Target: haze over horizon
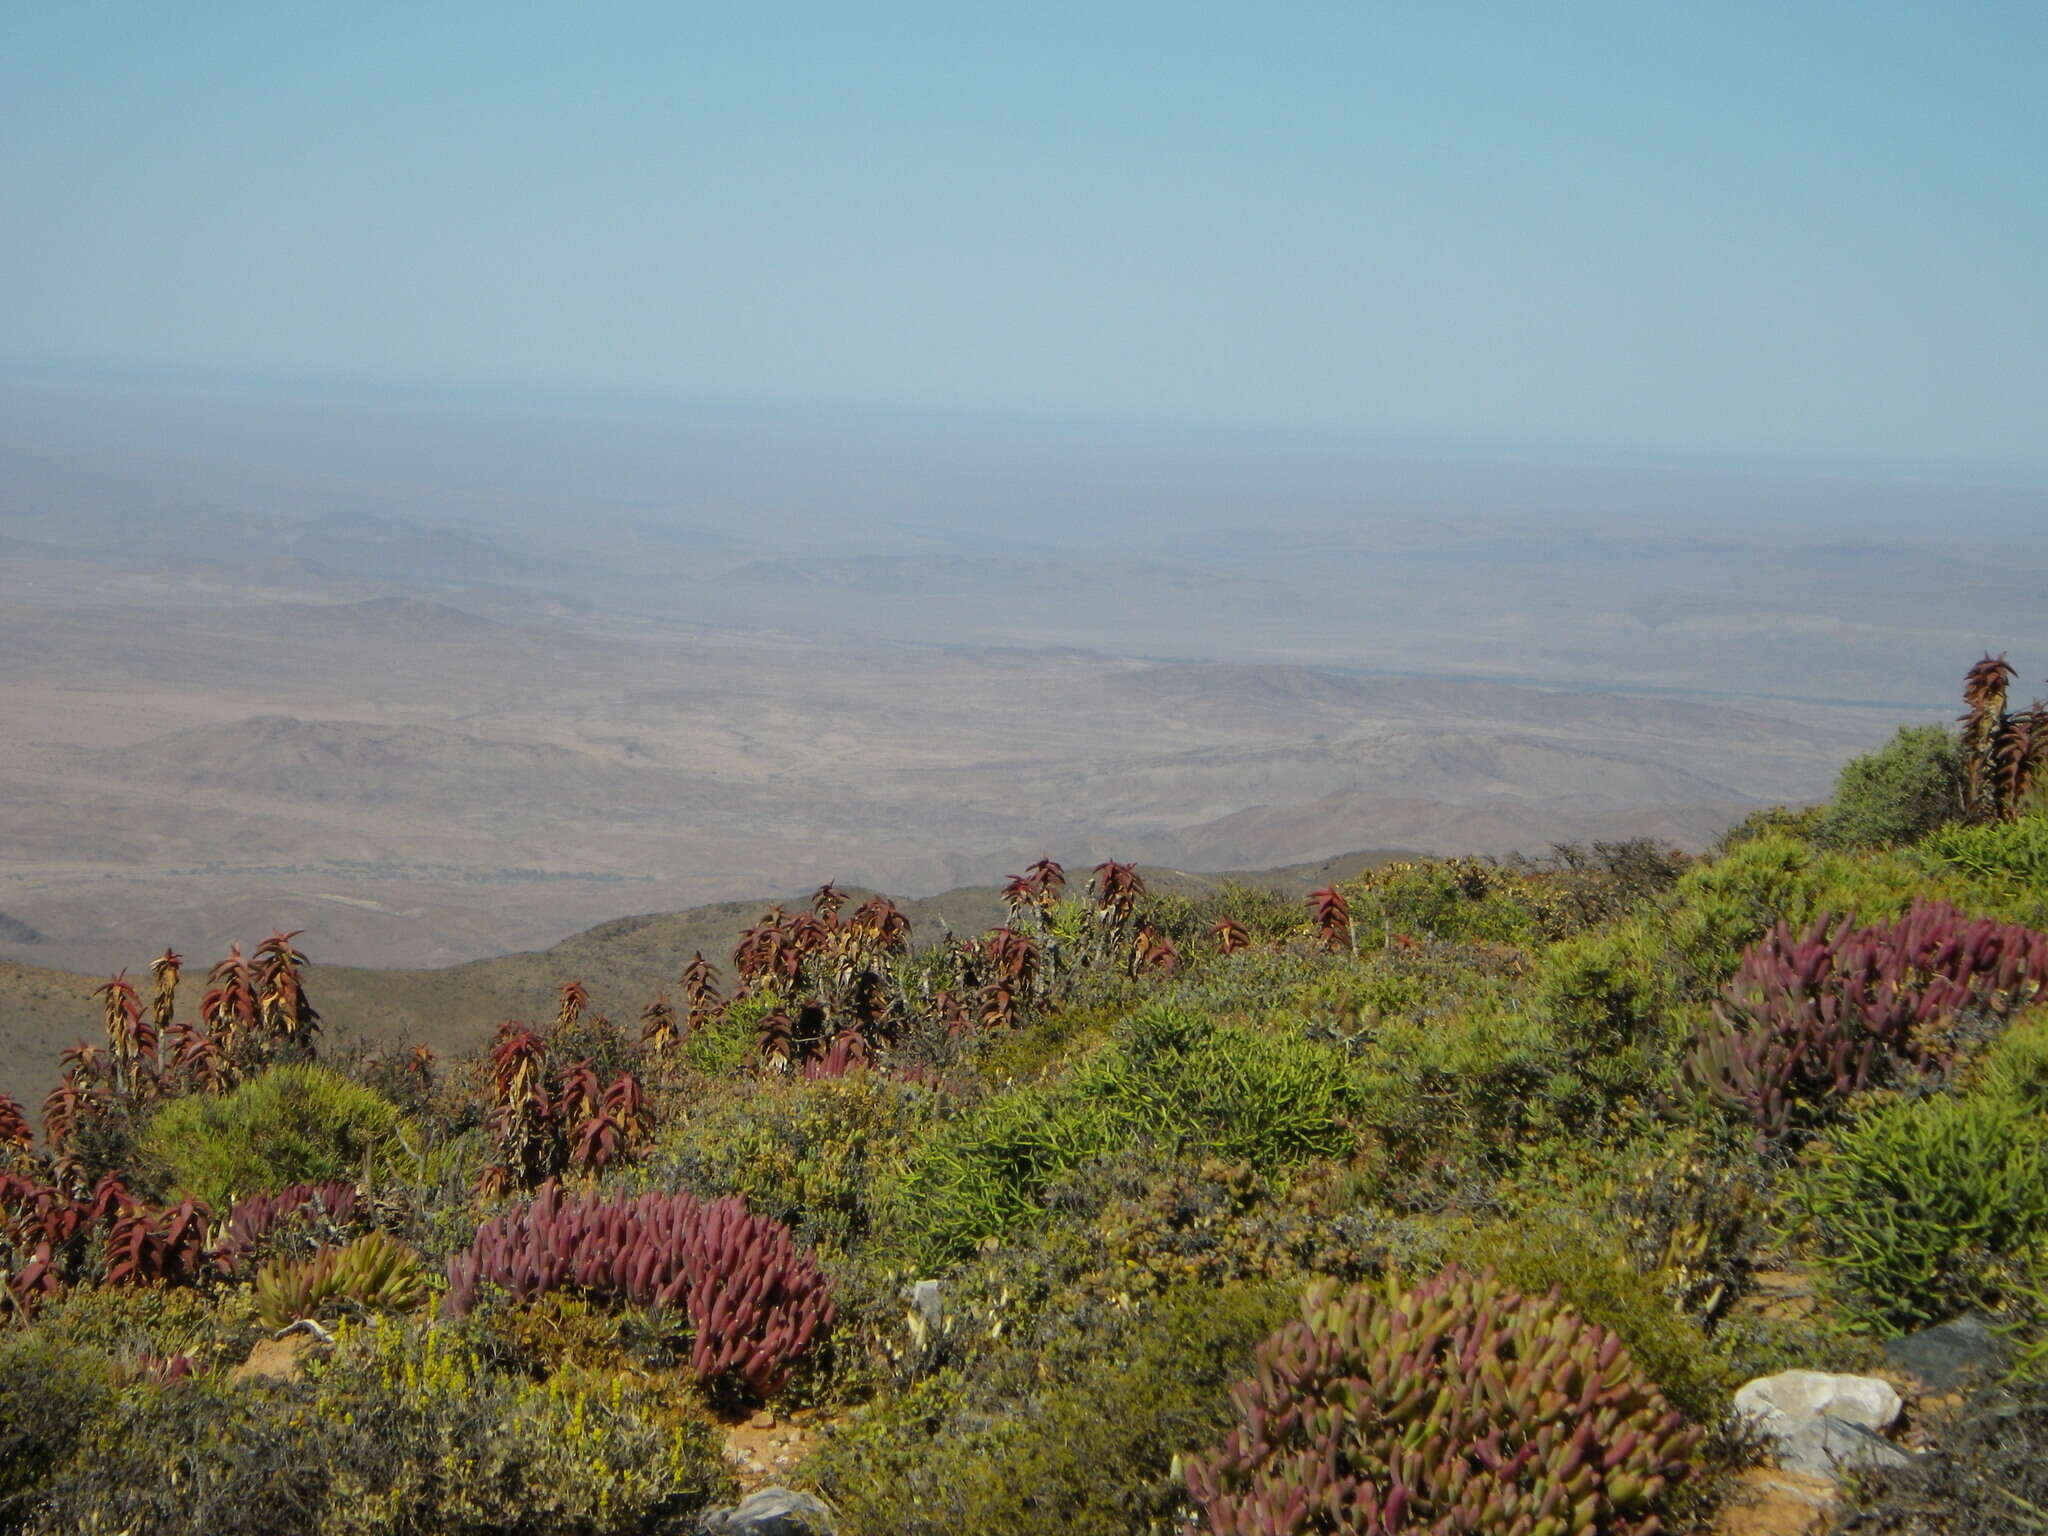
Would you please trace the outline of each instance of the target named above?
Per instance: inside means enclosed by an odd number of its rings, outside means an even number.
[[[913,4],[500,9],[467,1],[428,8],[370,4],[341,13],[253,6],[14,8],[0,59],[0,193],[11,213],[0,255],[0,356],[51,363],[1219,426],[1391,438],[2046,469],[2048,200],[2042,196],[2048,15],[2030,5],[1616,7],[1038,6],[1022,11]]]

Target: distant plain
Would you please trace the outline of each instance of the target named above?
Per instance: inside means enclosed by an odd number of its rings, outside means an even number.
[[[1067,427],[771,416],[702,409],[266,396],[11,378],[0,397],[0,759],[0,959],[70,971],[135,970],[167,943],[200,960],[287,925],[322,962],[427,967],[548,945],[607,919],[787,892],[827,878],[913,896],[995,879],[1041,853],[1208,870],[1272,866],[1365,847],[1496,854],[1637,833],[1698,847],[1753,805],[1822,796],[1840,763],[1908,719],[1942,719],[1955,675],[1985,647],[2048,657],[2048,523],[2039,486],[1807,467],[1601,462]]]

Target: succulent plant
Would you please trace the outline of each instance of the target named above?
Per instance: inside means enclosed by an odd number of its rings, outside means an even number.
[[[354,1186],[338,1181],[294,1184],[276,1192],[245,1197],[234,1202],[223,1238],[215,1254],[218,1265],[228,1274],[240,1269],[265,1241],[281,1229],[297,1226],[340,1228],[347,1225],[356,1213],[360,1199]]]
[[[33,1142],[33,1129],[21,1105],[15,1099],[0,1093],[0,1153],[29,1151]]]
[[[269,1328],[280,1329],[301,1318],[314,1318],[327,1305],[343,1300],[365,1310],[402,1311],[417,1307],[427,1296],[425,1277],[418,1253],[382,1232],[370,1232],[341,1247],[326,1247],[305,1260],[273,1262],[258,1272],[254,1287],[258,1315]]]
[[[1211,935],[1223,955],[1232,955],[1248,947],[1251,941],[1249,932],[1243,923],[1233,916],[1225,915],[1217,920],[1211,930]]]
[[[445,1312],[456,1317],[469,1313],[481,1282],[495,1283],[520,1302],[547,1292],[570,1290],[590,1297],[680,1310],[694,1328],[691,1367],[704,1381],[736,1380],[763,1398],[781,1386],[797,1358],[831,1325],[835,1310],[826,1278],[784,1223],[752,1213],[734,1196],[703,1203],[689,1194],[649,1194],[634,1198],[571,1197],[549,1183],[529,1205],[515,1208],[480,1226],[469,1249],[449,1260]]]
[[[157,1211],[138,1204],[124,1202],[122,1212],[113,1218],[108,1238],[106,1279],[108,1284],[190,1284],[206,1270],[208,1257],[205,1241],[212,1214],[205,1205],[189,1197],[175,1207]]]
[[[1333,884],[1312,892],[1305,899],[1321,945],[1332,952],[1349,949],[1353,942],[1353,925],[1348,899]]]
[[[2048,934],[1990,919],[1971,919],[1944,902],[1918,902],[1898,921],[1860,926],[1826,913],[1799,935],[1783,924],[1749,948],[1723,995],[1715,1024],[1704,1030],[1689,1063],[1695,1079],[1752,1121],[1763,1138],[1781,1142],[1826,1117],[1830,1105],[1907,1070],[1937,1070],[1946,1065],[1948,1047],[1942,1028],[1966,1009],[2003,1020],[2025,1006],[2048,982]]]
[[[1651,1536],[1662,1527],[1655,1507],[1687,1473],[1699,1438],[1645,1378],[1615,1335],[1578,1317],[1555,1294],[1530,1298],[1486,1272],[1476,1276],[1453,1266],[1414,1289],[1367,1284],[1344,1292],[1325,1281],[1307,1293],[1301,1317],[1273,1334],[1255,1355],[1255,1376],[1233,1391],[1243,1421],[1220,1448],[1187,1463],[1187,1484],[1215,1536],[1402,1536],[1406,1533],[1486,1533],[1501,1536]]]

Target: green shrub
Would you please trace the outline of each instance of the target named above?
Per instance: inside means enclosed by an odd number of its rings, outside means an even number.
[[[315,1536],[488,1536],[551,1532],[612,1536],[666,1529],[730,1487],[714,1431],[701,1417],[671,1409],[658,1387],[634,1378],[529,1380],[494,1367],[463,1330],[381,1324],[345,1331],[330,1359],[312,1361],[303,1380],[234,1383],[207,1376],[165,1387],[135,1385],[86,1432],[66,1466],[46,1481],[23,1529],[38,1533],[134,1530],[173,1536],[264,1536],[285,1530]]]
[[[1901,854],[1880,852],[1855,854],[1822,849],[1790,836],[1765,836],[1740,844],[1724,857],[1695,867],[1678,880],[1669,921],[1670,935],[1695,995],[1712,995],[1733,975],[1744,949],[1781,922],[1799,931],[1821,912],[1846,913],[1862,924],[1901,917],[1916,899],[1948,899],[1959,894],[1952,886],[1930,878],[1924,866]]]
[[[62,1344],[80,1346],[121,1362],[149,1354],[167,1357],[185,1354],[208,1366],[240,1361],[262,1332],[249,1290],[237,1286],[210,1291],[181,1286],[105,1286],[76,1285],[38,1311],[35,1322],[37,1332]]]
[[[171,1101],[152,1118],[144,1132],[140,1157],[144,1169],[173,1191],[191,1193],[222,1211],[239,1195],[279,1189],[294,1183],[357,1179],[389,1173],[403,1155],[402,1118],[396,1107],[370,1090],[315,1064],[277,1066],[223,1096],[195,1095]]]
[[[1084,1162],[1139,1143],[1251,1162],[1262,1169],[1342,1153],[1352,1144],[1346,1118],[1356,1098],[1342,1054],[1295,1037],[1215,1022],[1183,1009],[1158,1005],[1123,1022],[1108,1047],[1061,1085],[1009,1090],[941,1130],[913,1154],[895,1201],[898,1218],[920,1255],[935,1263],[958,1257],[984,1237],[999,1235],[1039,1214],[1050,1183]]]
[[[1538,960],[1534,1001],[1558,1029],[1567,1048],[1578,1053],[1604,1052],[1642,1044],[1657,1032],[1675,1002],[1668,962],[1656,937],[1639,918],[1604,931],[1563,940],[1549,946]]]
[[[1384,1021],[1367,1042],[1358,1069],[1360,1123],[1376,1136],[1388,1175],[1424,1177],[1404,1193],[1386,1192],[1396,1203],[1423,1206],[1474,1181],[1488,1181],[1513,1162],[1530,1143],[1568,1123],[1573,1134],[1598,1137],[1609,1098],[1620,1096],[1624,1085],[1597,1086],[1561,1039],[1561,1032],[1535,1010],[1505,1000],[1455,1013]],[[1616,1052],[1592,1057],[1603,1071],[1637,1064],[1638,1052]]]
[[[2048,1114],[2048,1005],[2016,1017],[1980,1063],[1975,1073],[1985,1092],[2008,1098],[2038,1113]]]
[[[1393,862],[1345,886],[1358,945],[1363,950],[1378,949],[1392,934],[1448,942],[1477,942],[1525,947],[1562,934],[1573,920],[1565,905],[1533,874],[1475,858]]]
[[[1885,1106],[1842,1131],[1795,1184],[1791,1203],[1839,1297],[1852,1314],[1897,1330],[1944,1321],[1969,1308],[1996,1305],[2004,1285],[1998,1269],[2048,1233],[2048,1119],[2014,1095],[1987,1091],[1967,1096],[1943,1095]]]
[[[73,1455],[78,1444],[111,1407],[115,1397],[109,1361],[105,1354],[54,1339],[43,1329],[33,1333],[0,1330],[0,1529],[12,1530],[44,1480]]]
[[[1113,1048],[1081,1069],[1073,1090],[1140,1137],[1187,1150],[1272,1168],[1342,1153],[1351,1143],[1343,1118],[1354,1099],[1342,1054],[1291,1035],[1218,1024],[1189,1010],[1156,1006],[1133,1016],[1115,1035]]]
[[[2009,822],[1946,826],[1920,843],[1920,852],[1979,883],[2037,894],[2048,893],[2048,815],[2033,814]]]
[[[1753,811],[1722,833],[1713,846],[1714,855],[1724,856],[1742,844],[1766,837],[1784,837],[1800,841],[1810,841],[1827,809],[1824,804],[1793,808],[1781,804]]]
[[[934,1094],[878,1073],[856,1073],[844,1078],[762,1084],[675,1125],[626,1180],[637,1190],[687,1189],[709,1198],[734,1192],[745,1197],[751,1209],[796,1228],[809,1244],[840,1253],[866,1236],[883,1208],[908,1145],[934,1115]]]
[[[1091,1326],[1064,1348],[1055,1340],[1006,1352],[977,1373],[951,1370],[876,1404],[833,1437],[806,1470],[841,1514],[848,1536],[950,1536],[967,1531],[1003,1532],[1005,1536],[1118,1536],[1176,1528],[1187,1499],[1174,1470],[1178,1455],[1213,1440],[1230,1420],[1229,1383],[1244,1374],[1255,1346],[1289,1310],[1285,1294],[1270,1287],[1185,1288],[1165,1295],[1144,1318],[1118,1329]],[[1052,1360],[1067,1365],[1050,1384],[1042,1374]]]
[[[1963,779],[1961,748],[1953,732],[1941,726],[1902,727],[1884,747],[1849,761],[1840,772],[1827,808],[1814,828],[1815,840],[1830,846],[1897,846],[1915,841],[1962,815]]]

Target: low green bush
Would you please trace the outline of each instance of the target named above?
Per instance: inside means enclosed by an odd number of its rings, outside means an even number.
[[[24,1533],[141,1530],[169,1536],[270,1536],[287,1530],[313,1536],[525,1536],[539,1532],[616,1536],[670,1529],[730,1487],[715,1429],[699,1415],[674,1408],[658,1386],[633,1378],[531,1380],[494,1366],[466,1330],[384,1323],[345,1331],[331,1357],[309,1363],[303,1380],[234,1383],[208,1375],[164,1386],[138,1383],[85,1429],[66,1462],[41,1482],[20,1520]]]
[[[919,1254],[934,1264],[959,1257],[984,1238],[1000,1235],[1043,1211],[1045,1192],[1055,1179],[1086,1162],[1141,1142],[1272,1167],[1343,1153],[1353,1144],[1347,1116],[1357,1100],[1343,1053],[1284,1034],[1215,1022],[1185,1009],[1157,1006],[1135,1015],[1118,1028],[1109,1046],[1060,1084],[1005,1091],[936,1133],[913,1154],[894,1201],[898,1222]]]
[[[2014,1094],[1989,1091],[1965,1096],[1941,1095],[1884,1106],[1841,1131],[1793,1184],[1790,1206],[1846,1311],[1873,1324],[1898,1331],[1946,1320],[1968,1309],[1996,1305],[2008,1283],[2000,1269],[2048,1234],[2048,1118]]]
[[[1573,925],[1572,911],[1535,875],[1474,857],[1394,862],[1342,887],[1350,902],[1353,925],[1360,950],[1377,950],[1395,936],[1446,942],[1474,942],[1527,947],[1561,935]]]
[[[1175,1529],[1188,1507],[1176,1459],[1215,1438],[1230,1419],[1229,1385],[1246,1373],[1254,1347],[1289,1312],[1291,1297],[1274,1287],[1188,1287],[1162,1297],[1146,1315],[1118,1326],[1092,1326],[1064,1347],[1055,1339],[1004,1352],[973,1370],[950,1370],[879,1402],[835,1435],[805,1470],[840,1513],[848,1536],[952,1536],[965,1531],[1003,1532],[1005,1536],[1117,1536]],[[1062,1368],[1051,1382],[1044,1378],[1050,1361]]]
[[[1974,881],[2014,894],[2048,895],[2048,815],[2033,814],[2007,822],[1947,826],[1921,841],[1918,850],[1939,865],[1952,869]]]
[[[869,1071],[842,1078],[757,1084],[664,1131],[655,1148],[622,1181],[637,1190],[689,1190],[709,1198],[734,1192],[746,1198],[751,1209],[793,1226],[810,1245],[841,1253],[865,1237],[885,1207],[891,1184],[908,1147],[935,1116],[934,1095],[924,1088]]]
[[[79,1444],[112,1407],[116,1396],[108,1356],[56,1338],[47,1331],[0,1330],[0,1530],[15,1530],[44,1482],[75,1454]]]
[[[282,1188],[293,1183],[383,1177],[404,1163],[403,1119],[397,1108],[372,1091],[316,1064],[278,1065],[223,1096],[194,1095],[170,1101],[150,1120],[143,1133],[139,1162],[146,1177],[173,1192],[191,1194],[224,1211],[236,1196]]]
[[[1853,853],[1824,849],[1796,837],[1772,834],[1743,842],[1719,859],[1695,867],[1678,880],[1668,921],[1671,940],[1687,974],[1681,978],[1697,997],[1712,995],[1734,974],[1743,950],[1781,922],[1799,930],[1822,912],[1846,913],[1862,924],[1901,917],[1916,900],[1963,899],[1965,893],[1930,877],[1923,864],[1904,854],[1883,852]]]
[[[1538,962],[1533,1001],[1558,1028],[1567,1047],[1578,1052],[1606,1051],[1644,1042],[1656,1031],[1674,1005],[1667,961],[1660,940],[1640,918],[1599,932],[1568,938],[1546,948]]]

